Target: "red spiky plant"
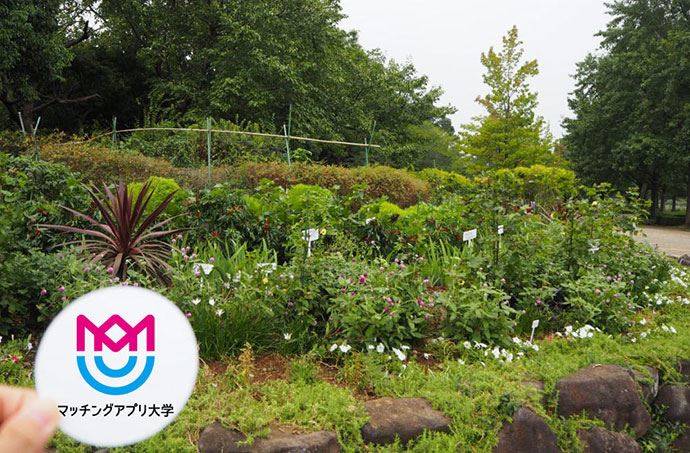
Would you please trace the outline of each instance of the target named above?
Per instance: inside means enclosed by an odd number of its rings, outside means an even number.
[[[170,255],[171,245],[162,239],[184,230],[180,229],[167,230],[162,229],[173,220],[173,217],[157,222],[176,192],[171,193],[146,216],[145,213],[153,193],[149,183],[145,183],[136,197],[129,191],[124,183],[120,182],[114,192],[104,185],[103,193],[95,189],[87,189],[99,214],[99,220],[91,216],[63,206],[61,207],[78,218],[87,221],[92,227],[82,228],[65,225],[52,225],[44,224],[38,226],[63,232],[83,235],[88,238],[71,241],[65,244],[79,244],[81,249],[89,254],[91,263],[102,263],[107,267],[112,269],[112,273],[122,279],[126,277],[128,267],[132,265],[166,284],[170,283],[168,259]]]

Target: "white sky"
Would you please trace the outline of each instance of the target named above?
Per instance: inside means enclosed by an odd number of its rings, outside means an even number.
[[[441,102],[455,106],[459,110],[452,118],[455,128],[481,113],[483,109],[473,100],[487,91],[482,81],[483,67],[480,62],[480,54],[491,46],[500,47],[502,36],[516,24],[525,47],[525,57],[539,61],[540,74],[532,80],[532,88],[539,93],[539,112],[549,123],[552,131],[558,137],[562,135],[561,120],[569,114],[567,98],[574,86],[571,76],[576,70],[575,64],[589,52],[596,50],[599,40],[594,34],[603,29],[610,17],[605,14],[604,0],[341,0],[343,11],[348,17],[340,24],[345,30],[358,30],[361,44],[368,49],[379,48],[390,58],[403,62],[411,61],[420,73],[428,75],[432,85],[443,87],[445,94]]]

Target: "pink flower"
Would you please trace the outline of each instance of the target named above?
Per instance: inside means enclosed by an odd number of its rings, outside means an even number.
[[[192,316],[191,312],[186,312],[185,315],[187,318],[191,318]]]
[[[40,296],[46,296],[48,293],[48,291],[44,288],[43,287],[40,291]]]
[[[367,274],[363,274],[359,276],[359,283],[361,284],[365,284],[367,280]]]
[[[62,293],[63,292],[65,292],[65,288],[64,286],[60,286],[58,289],[58,291]]]
[[[214,262],[215,264],[215,259],[214,257],[210,257],[209,259],[209,263],[213,264]]]
[[[601,290],[598,288],[596,288],[594,292],[597,296],[601,294]]]
[[[539,306],[543,304],[543,301],[540,299],[542,298],[537,298],[535,303],[538,307]]]
[[[107,268],[107,273],[112,275],[114,272],[114,268],[111,266]]]

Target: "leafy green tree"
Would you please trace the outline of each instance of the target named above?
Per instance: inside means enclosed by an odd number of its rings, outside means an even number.
[[[548,131],[543,119],[536,114],[537,102],[537,94],[530,89],[529,80],[538,74],[538,65],[536,60],[523,61],[524,54],[523,43],[519,39],[517,27],[512,27],[502,41],[502,49],[497,52],[492,46],[488,52],[481,55],[481,61],[486,69],[483,79],[490,91],[487,95],[477,98],[477,102],[486,108],[487,114],[477,118],[473,123],[463,126],[461,133],[461,148],[464,152],[477,156],[480,163],[489,168],[509,168],[523,165],[546,164],[551,165],[558,164],[560,159],[553,154],[553,139]]]
[[[65,85],[62,75],[72,58],[72,48],[88,38],[92,34],[87,22],[76,19],[85,10],[79,1],[40,0],[9,0],[0,3],[0,47],[2,54],[0,61],[0,100],[6,109],[11,121],[19,124],[19,113],[21,112],[26,128],[33,128],[35,116],[50,105],[82,102],[92,98],[96,95],[71,97],[69,87]]]
[[[438,105],[442,90],[429,86],[428,78],[417,73],[413,65],[386,60],[380,51],[367,51],[359,45],[356,34],[344,31],[337,25],[343,17],[338,0],[291,0],[223,1],[191,0],[183,2],[124,0],[104,0],[90,4],[84,18],[92,16],[98,18],[98,32],[79,49],[64,76],[79,82],[78,93],[85,95],[97,88],[100,97],[88,106],[55,106],[51,119],[63,129],[70,130],[108,125],[112,116],[118,116],[118,125],[131,126],[169,122],[185,125],[203,122],[206,116],[259,125],[263,131],[281,133],[292,103],[292,134],[362,142],[376,121],[375,143],[392,147],[403,145],[415,135],[412,127],[430,123],[448,128],[447,114],[454,112],[452,108]],[[312,144],[298,144],[308,147],[314,159],[348,163],[362,163],[361,150]],[[373,153],[373,161],[386,160],[389,156]]]
[[[690,49],[690,15],[687,0],[665,0],[657,3],[644,0],[625,0],[612,3],[609,7],[613,19],[601,34],[603,38],[599,56],[590,55],[577,66],[576,87],[569,101],[574,117],[565,120],[567,155],[580,175],[590,182],[610,181],[622,188],[635,184],[643,195],[648,193],[651,200],[651,217],[656,218],[661,195],[665,190],[677,187],[680,180],[690,188],[690,82],[690,64],[686,58]],[[686,220],[690,226],[690,213]]]

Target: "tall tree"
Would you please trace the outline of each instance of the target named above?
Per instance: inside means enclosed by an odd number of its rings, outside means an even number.
[[[576,88],[568,102],[576,117],[565,120],[567,153],[579,174],[587,181],[610,181],[622,188],[631,185],[637,185],[643,195],[649,193],[651,200],[651,217],[656,218],[662,191],[677,187],[677,181],[687,182],[690,192],[690,136],[688,132],[690,105],[690,63],[686,60],[690,46],[690,3],[686,0],[620,0],[609,5],[609,14],[613,17],[606,29],[599,34],[603,37],[599,56],[590,55],[577,67]],[[690,226],[690,213],[686,221]]]
[[[0,61],[0,100],[7,110],[11,120],[18,123],[20,111],[26,127],[33,127],[35,115],[53,104],[66,104],[85,101],[94,98],[95,94],[73,97],[68,85],[63,84],[63,72],[70,62],[72,57],[71,49],[88,38],[91,33],[88,22],[79,20],[84,9],[80,1],[38,0],[8,0],[0,3],[0,47],[2,54]]]
[[[537,94],[530,89],[529,80],[539,74],[537,60],[524,61],[523,43],[519,38],[517,27],[513,27],[502,39],[502,48],[497,52],[492,46],[488,52],[481,55],[481,61],[486,69],[483,79],[489,89],[489,93],[476,99],[487,111],[486,115],[476,118],[473,123],[464,126],[461,132],[461,148],[467,153],[477,156],[484,165],[490,168],[514,167],[519,165],[546,164],[555,164],[560,161],[553,153],[553,140],[545,125],[543,118],[536,114],[537,103]]]

